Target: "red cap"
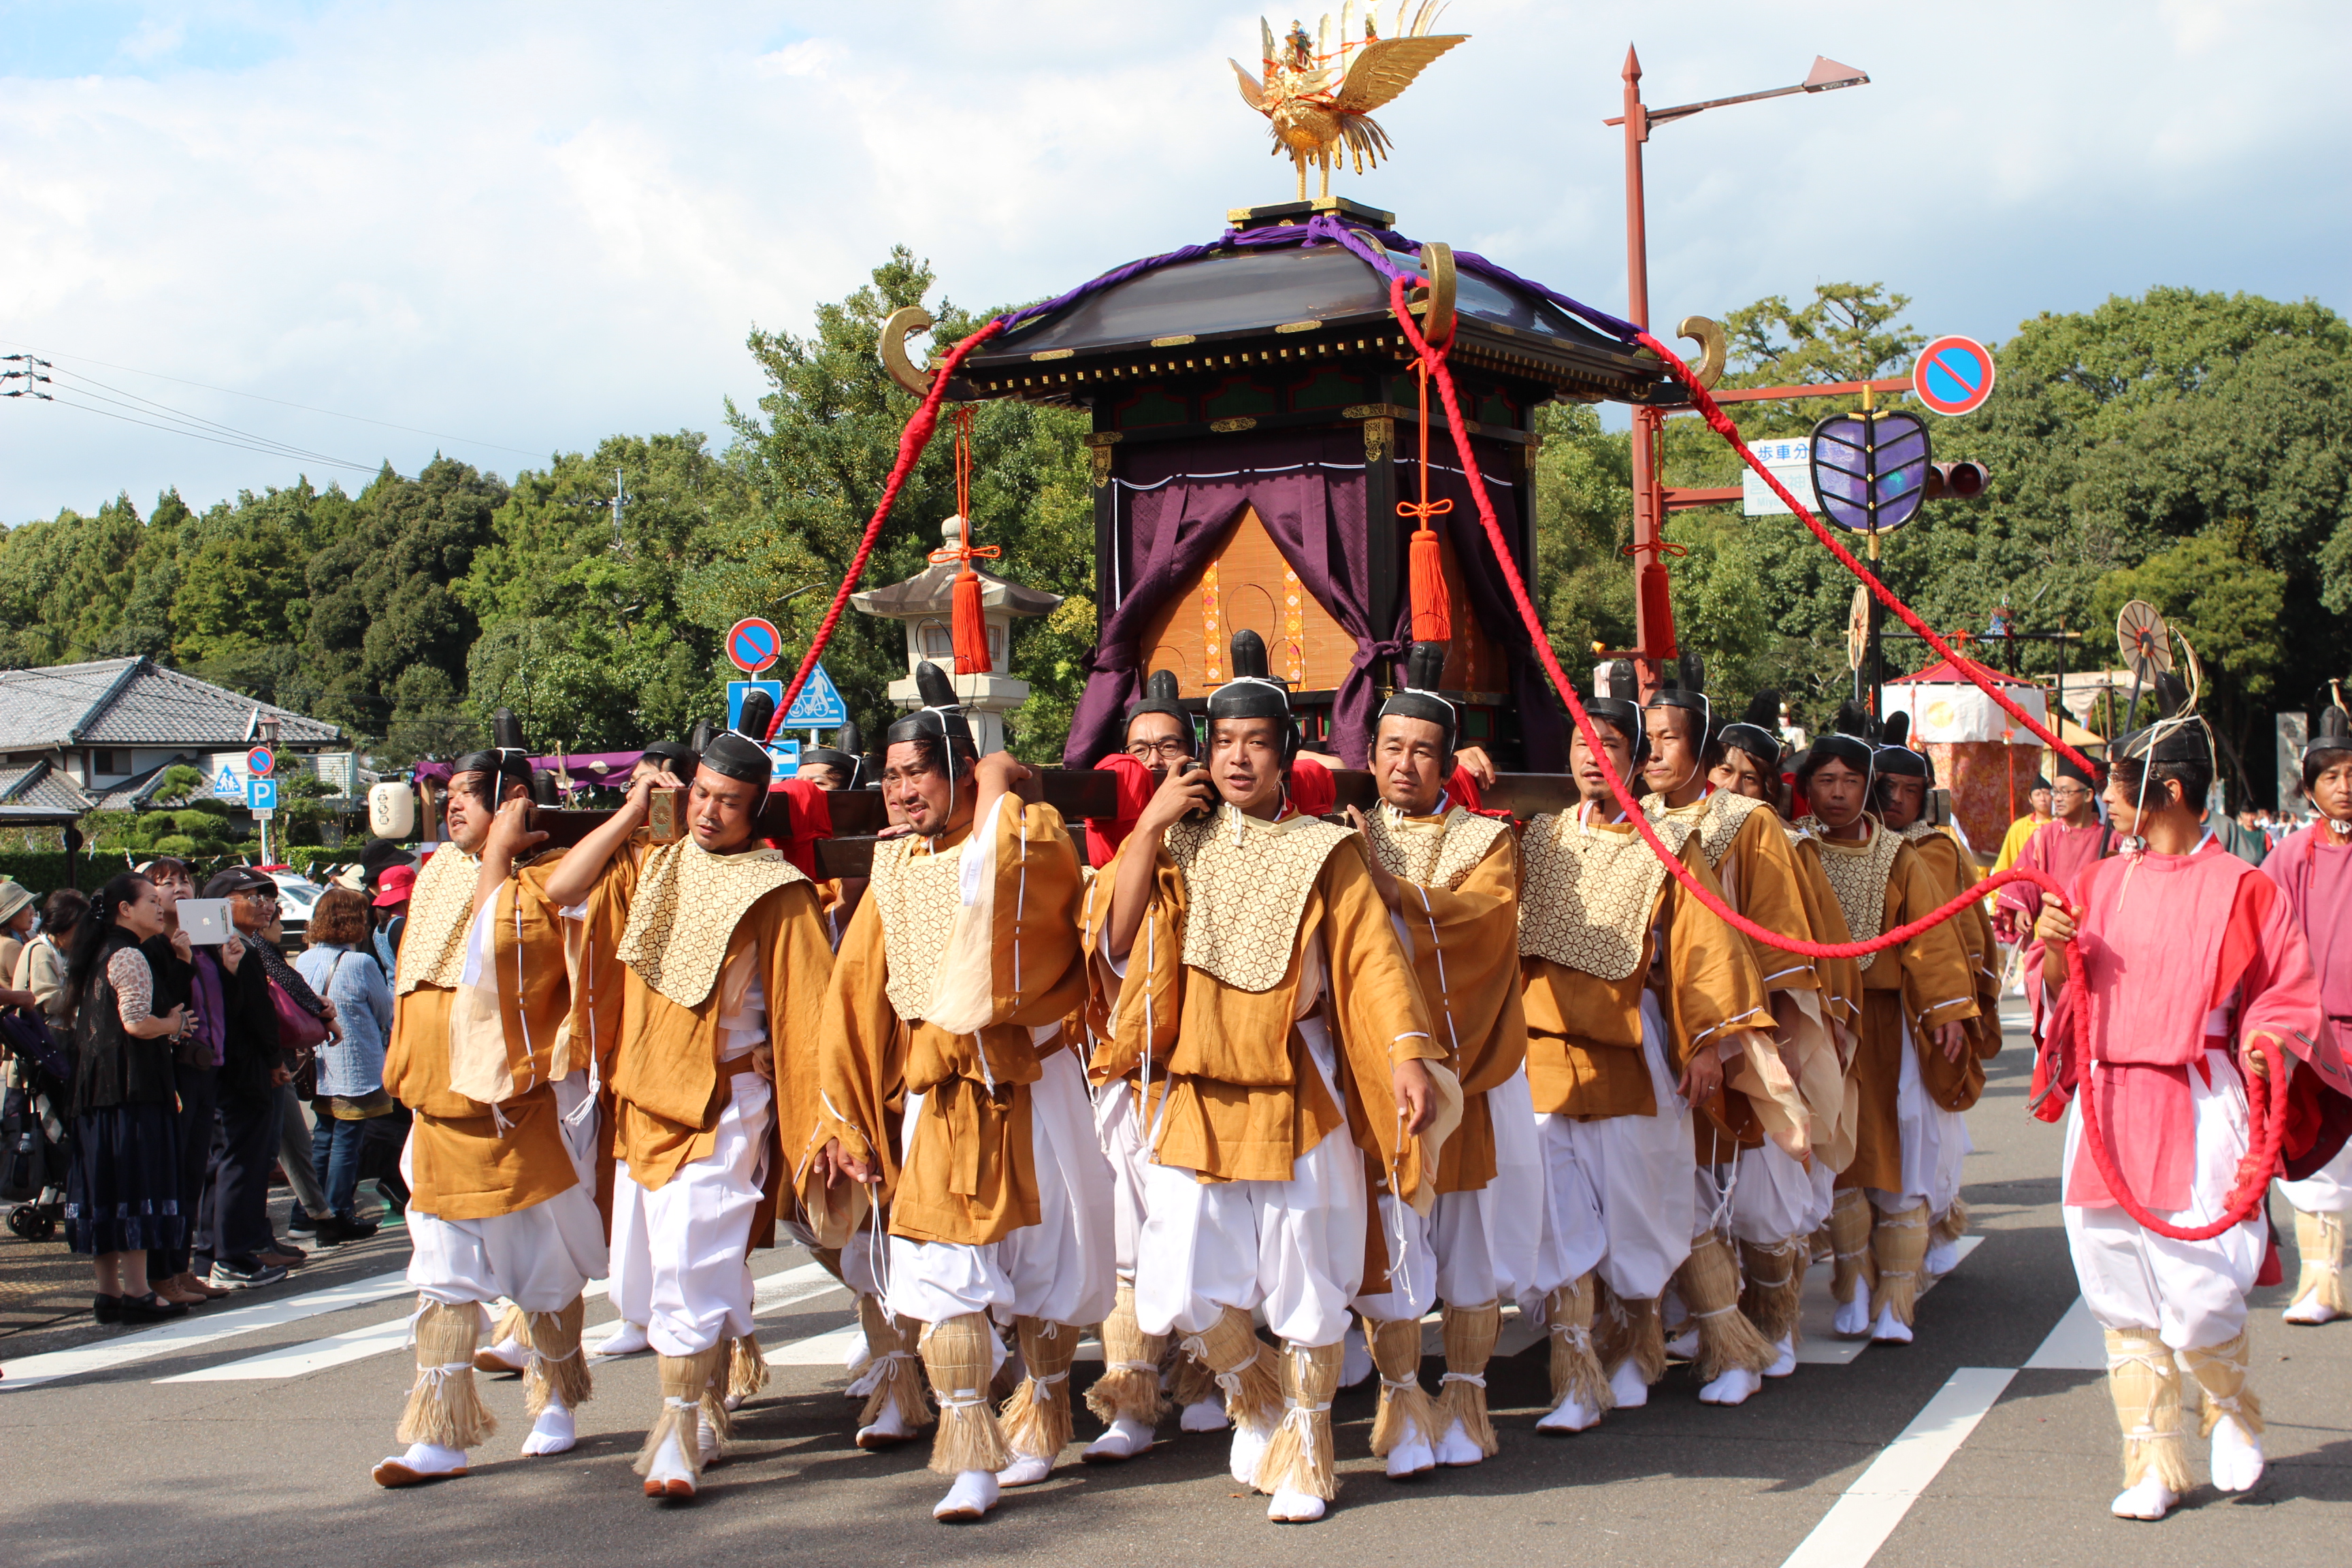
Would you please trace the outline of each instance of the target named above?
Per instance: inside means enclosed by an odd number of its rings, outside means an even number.
[[[379,875],[376,893],[372,902],[378,907],[389,907],[410,900],[416,875],[416,868],[407,865],[388,867]]]

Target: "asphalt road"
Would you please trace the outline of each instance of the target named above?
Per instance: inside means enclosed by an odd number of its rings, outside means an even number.
[[[1181,1436],[1171,1420],[1155,1452],[1118,1468],[1067,1463],[1045,1485],[1015,1492],[983,1523],[946,1528],[928,1517],[945,1483],[926,1471],[923,1446],[879,1456],[856,1449],[836,1344],[805,1344],[850,1322],[846,1296],[792,1274],[808,1260],[793,1248],[756,1256],[773,1383],[739,1415],[731,1457],[691,1505],[648,1502],[629,1468],[657,1400],[650,1357],[600,1363],[573,1452],[539,1460],[515,1457],[527,1424],[518,1380],[483,1380],[502,1425],[463,1479],[394,1494],[372,1484],[410,1375],[396,1328],[411,1300],[382,1279],[405,1262],[400,1231],[321,1258],[284,1285],[204,1310],[216,1327],[226,1310],[331,1309],[192,1345],[17,1315],[0,1335],[0,1560],[8,1563],[287,1564],[814,1562],[833,1564],[982,1562],[1019,1554],[1084,1563],[1289,1564],[1541,1558],[1598,1564],[2133,1564],[2344,1562],[2352,1510],[2352,1323],[2294,1330],[2279,1321],[2284,1289],[2257,1297],[2252,1384],[2266,1408],[2270,1470],[2256,1492],[2229,1499],[2200,1484],[2171,1519],[2155,1526],[2114,1521],[2105,1505],[2120,1483],[2116,1426],[2102,1376],[2062,1322],[2077,1299],[2056,1212],[2058,1131],[2025,1116],[2026,1052],[2011,1049],[1975,1113],[1968,1194],[1982,1244],[1923,1300],[1915,1346],[1867,1349],[1844,1364],[1809,1363],[1736,1410],[1701,1406],[1689,1369],[1671,1371],[1644,1409],[1613,1414],[1593,1433],[1546,1440],[1531,1429],[1546,1401],[1540,1343],[1491,1368],[1489,1391],[1504,1449],[1486,1465],[1394,1484],[1368,1455],[1372,1384],[1341,1394],[1335,1409],[1342,1476],[1339,1503],[1320,1524],[1279,1528],[1224,1475],[1223,1438]],[[0,1243],[0,1300],[57,1287],[59,1259],[10,1237]],[[57,1352],[117,1357],[142,1358],[73,1369]]]

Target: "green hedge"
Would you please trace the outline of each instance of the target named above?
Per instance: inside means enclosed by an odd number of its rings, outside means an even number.
[[[68,885],[66,851],[0,851],[0,872],[45,897],[50,890]],[[307,874],[311,867],[354,863],[367,841],[364,837],[336,849],[305,846],[286,850],[283,862]],[[127,868],[121,849],[93,851],[85,848],[77,858],[77,885],[87,891]],[[237,855],[197,858],[200,877],[241,861]],[[135,861],[151,858],[151,852],[132,851]]]

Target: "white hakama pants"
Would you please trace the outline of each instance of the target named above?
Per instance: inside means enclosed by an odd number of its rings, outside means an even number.
[[[2275,1184],[2279,1192],[2295,1210],[2312,1214],[2352,1215],[2352,1141],[2326,1164],[2302,1180],[2280,1180]]]
[[[574,1074],[553,1086],[564,1142],[577,1178],[576,1185],[520,1211],[478,1219],[445,1219],[411,1208],[406,1220],[413,1248],[406,1279],[425,1299],[446,1304],[487,1303],[504,1297],[526,1312],[558,1312],[572,1303],[590,1280],[605,1275],[607,1261],[603,1218],[595,1202],[596,1110],[588,1104],[584,1074]],[[402,1156],[403,1173],[413,1181],[413,1142]]]
[[[1361,1152],[1342,1128],[1294,1160],[1291,1180],[1201,1183],[1191,1169],[1150,1163],[1142,1168],[1143,1220],[1135,1270],[1139,1325],[1146,1335],[1203,1333],[1229,1306],[1248,1313],[1263,1309],[1268,1325],[1280,1340],[1313,1348],[1339,1342],[1349,1324],[1349,1305],[1360,1288],[1370,1206]],[[1319,1016],[1299,1019],[1297,1026],[1336,1104],[1328,1030]]]
[[[2247,1321],[2247,1297],[2266,1252],[2267,1230],[2260,1214],[2206,1242],[2176,1241],[2149,1233],[2117,1206],[2079,1207],[2070,1193],[2062,1216],[2085,1304],[2104,1329],[2155,1329],[2165,1344],[2178,1351],[2219,1346],[2234,1339]],[[2189,1208],[2156,1215],[2172,1225],[2198,1227],[2219,1218],[2251,1140],[2243,1083],[2225,1051],[2208,1049],[2205,1065],[2210,1087],[2196,1070],[2188,1074],[2197,1142]],[[2073,1172],[2082,1133],[2079,1103],[2068,1111],[2063,1171]]]
[[[1496,1173],[1486,1186],[1474,1193],[1440,1194],[1432,1219],[1433,1240],[1437,1261],[1439,1299],[1453,1306],[1479,1306],[1492,1300],[1518,1299],[1534,1291],[1544,1223],[1546,1169],[1525,1067],[1486,1094],[1496,1148]]]
[[[1817,1163],[1810,1168],[1768,1140],[1761,1146],[1740,1151],[1729,1199],[1729,1228],[1736,1240],[1761,1247],[1775,1247],[1791,1238],[1809,1236],[1827,1220],[1833,1196],[1834,1173]],[[1702,1167],[1700,1202],[1713,1204],[1708,1171]]]
[[[928,1323],[985,1311],[1003,1324],[1019,1316],[1082,1326],[1098,1323],[1110,1313],[1116,1294],[1114,1173],[1098,1143],[1083,1070],[1072,1052],[1058,1049],[1041,1062],[1042,1077],[1030,1086],[1033,1147],[1040,1199],[1040,1223],[982,1246],[888,1238],[884,1302],[893,1315]],[[918,1136],[921,1097],[910,1095],[903,1121],[902,1148]]]
[[[1558,1112],[1535,1115],[1545,1169],[1544,1226],[1533,1300],[1523,1295],[1522,1307],[1538,1306],[1544,1292],[1573,1282],[1595,1267],[1612,1293],[1628,1300],[1657,1299],[1687,1256],[1700,1213],[1696,1195],[1696,1153],[1690,1114],[1664,1065],[1663,1019],[1653,994],[1645,990],[1642,997],[1643,1057],[1651,1077],[1656,1113],[1580,1120]]]
[[[641,1186],[625,1164],[616,1172],[612,1246],[615,1265],[610,1290],[624,1320],[645,1324],[653,1347],[661,1356],[688,1357],[752,1331],[752,1285],[748,1256],[752,1221],[761,1202],[773,1143],[772,1087],[754,1070],[731,1075],[730,1101],[721,1112],[711,1153],[681,1165],[658,1189]]]
[[[1871,1202],[1883,1213],[1903,1215],[1925,1201],[1932,1218],[1944,1215],[1961,1194],[1964,1158],[1973,1148],[1963,1114],[1938,1107],[1926,1093],[1917,1054],[1919,1048],[1906,1019],[1903,1026],[1897,1103],[1903,1186],[1901,1193],[1868,1188]]]

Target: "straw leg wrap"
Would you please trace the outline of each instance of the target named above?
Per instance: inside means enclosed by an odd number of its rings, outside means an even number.
[[[1105,1371],[1092,1384],[1086,1397],[1090,1411],[1106,1424],[1124,1416],[1152,1426],[1168,1412],[1169,1403],[1163,1394],[1160,1364],[1168,1350],[1168,1335],[1144,1335],[1137,1319],[1133,1285],[1120,1284],[1112,1311],[1101,1326],[1100,1335],[1105,1359]]]
[[[1711,1230],[1694,1240],[1691,1254],[1675,1274],[1675,1283],[1699,1335],[1698,1373],[1702,1382],[1712,1382],[1738,1368],[1759,1373],[1775,1359],[1775,1348],[1740,1310],[1738,1271],[1730,1246],[1721,1235]]]
[[[1422,1353],[1422,1328],[1418,1319],[1379,1321],[1365,1316],[1362,1323],[1370,1353],[1380,1376],[1381,1389],[1371,1436],[1371,1452],[1384,1458],[1396,1447],[1418,1436],[1422,1442],[1433,1446],[1445,1429],[1438,1420],[1436,1405],[1418,1380]]]
[[[1601,1413],[1614,1407],[1614,1399],[1597,1352],[1593,1332],[1597,1284],[1596,1275],[1589,1270],[1573,1284],[1559,1287],[1549,1293],[1545,1306],[1550,1342],[1549,1365],[1552,1404],[1557,1406],[1573,1394],[1584,1406]]]
[[[2343,1215],[2332,1213],[2310,1213],[2298,1209],[2294,1211],[2294,1224],[2300,1271],[2292,1301],[2298,1306],[2311,1300],[2338,1313],[2351,1313],[2341,1273],[2344,1247]]]
[[[2265,1430],[2260,1402],[2246,1387],[2251,1345],[2247,1332],[2242,1331],[2223,1344],[2185,1351],[2180,1356],[2190,1374],[2196,1378],[2203,1399],[2200,1436],[2210,1437],[2222,1416],[2233,1416],[2247,1434],[2259,1438]]]
[[[530,1313],[524,1379],[527,1413],[536,1418],[551,1402],[566,1409],[574,1409],[593,1396],[593,1379],[580,1347],[585,1301],[578,1296],[558,1312]]]
[[[1934,1218],[1929,1230],[1930,1247],[1954,1244],[1969,1232],[1971,1216],[1964,1199],[1956,1197],[1947,1211]]]
[[[730,1348],[726,1376],[726,1394],[740,1401],[766,1389],[770,1380],[770,1373],[755,1334],[732,1337],[728,1342]]]
[[[1286,1489],[1329,1500],[1337,1495],[1329,1405],[1337,1391],[1344,1358],[1343,1342],[1310,1348],[1286,1342],[1280,1353],[1283,1414],[1262,1459],[1254,1485],[1267,1495]]]
[[[1171,1351],[1166,1361],[1171,1363],[1163,1376],[1170,1388],[1171,1403],[1179,1406],[1188,1406],[1216,1396],[1219,1391],[1213,1373],[1199,1359],[1186,1351],[1181,1341],[1171,1338]]]
[[[940,1424],[929,1466],[933,1472],[952,1477],[970,1471],[1001,1471],[1013,1462],[989,1397],[998,1341],[986,1316],[970,1313],[931,1323],[920,1335],[920,1353],[940,1407]]]
[[[999,1419],[1004,1443],[1015,1456],[1053,1460],[1071,1440],[1074,1426],[1068,1373],[1078,1346],[1080,1330],[1075,1326],[1024,1315],[1014,1321],[1027,1374],[1002,1409]]]
[[[1832,1253],[1832,1299],[1841,1304],[1854,1301],[1857,1290],[1874,1290],[1876,1282],[1872,1247],[1873,1208],[1862,1188],[1840,1188],[1835,1194],[1828,1226]]]
[[[510,1300],[496,1315],[488,1334],[489,1342],[494,1346],[510,1340],[517,1342],[527,1351],[531,1345],[530,1316]]]
[[[718,1405],[712,1391],[724,1376],[727,1347],[723,1342],[689,1356],[657,1356],[657,1374],[663,1408],[649,1431],[634,1467],[638,1476],[647,1475],[665,1441],[675,1436],[679,1456],[698,1482],[702,1468],[702,1452],[697,1420],[707,1415],[707,1405]]]
[[[2179,1375],[2171,1352],[2153,1329],[2107,1329],[2105,1333],[2110,1386],[2124,1439],[2125,1484],[2127,1489],[2152,1477],[2175,1494],[2186,1494],[2191,1484],[2182,1436]]]
[[[479,1445],[496,1430],[497,1421],[479,1396],[471,1363],[482,1321],[476,1304],[453,1305],[425,1300],[414,1325],[417,1373],[395,1431],[398,1441],[467,1449]]]
[[[1488,1412],[1485,1373],[1499,1333],[1502,1306],[1499,1300],[1477,1307],[1445,1306],[1443,1314],[1443,1339],[1446,1368],[1437,1401],[1436,1426],[1441,1434],[1458,1422],[1467,1436],[1489,1458],[1498,1452],[1498,1443]]]
[[[1768,1342],[1789,1339],[1793,1346],[1801,1335],[1801,1298],[1811,1249],[1809,1237],[1794,1237],[1770,1247],[1744,1241],[1739,1248],[1745,1279],[1740,1308]]]
[[[1896,1321],[1907,1326],[1912,1325],[1926,1253],[1929,1221],[1927,1205],[1924,1201],[1899,1214],[1879,1213],[1871,1235],[1871,1247],[1876,1278],[1869,1306],[1874,1320],[1890,1309]]]
[[[848,1386],[848,1394],[865,1400],[856,1422],[861,1427],[877,1424],[886,1410],[894,1409],[907,1430],[919,1430],[933,1419],[917,1369],[916,1326],[887,1312],[879,1297],[860,1293],[856,1299],[859,1318],[871,1356],[863,1373]]]
[[[1249,1313],[1227,1305],[1217,1321],[1200,1334],[1184,1338],[1184,1352],[1206,1367],[1225,1396],[1227,1414],[1237,1425],[1245,1423],[1262,1432],[1271,1429],[1283,1415],[1283,1385],[1271,1347],[1257,1338]]]
[[[1664,1374],[1666,1357],[1663,1323],[1657,1298],[1621,1298],[1608,1291],[1601,1304],[1601,1327],[1596,1338],[1596,1352],[1601,1367],[1610,1375],[1630,1362],[1645,1384],[1654,1384]]]

